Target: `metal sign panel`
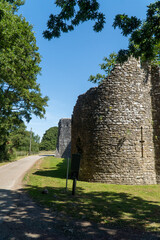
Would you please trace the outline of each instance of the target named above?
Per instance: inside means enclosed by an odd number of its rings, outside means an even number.
[[[79,154],[72,154],[71,165],[71,178],[73,179],[74,178],[78,179],[79,173],[80,163],[81,155]]]

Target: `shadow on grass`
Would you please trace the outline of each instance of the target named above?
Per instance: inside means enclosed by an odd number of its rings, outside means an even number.
[[[81,196],[83,189],[78,188],[78,193],[76,197],[72,198],[69,191],[66,195],[62,189],[49,188],[49,194],[42,195],[41,188],[29,187],[30,193],[36,197],[39,196],[43,204],[46,198],[50,199],[49,203],[52,207],[53,213],[37,205],[33,202],[24,194],[23,190],[16,191],[10,190],[0,189],[0,240],[11,239],[21,239],[25,240],[34,239],[42,240],[46,239],[59,240],[101,240],[156,240],[160,239],[158,235],[151,233],[137,231],[125,228],[121,226],[117,227],[114,225],[109,228],[106,228],[93,222],[86,224],[88,222],[72,220],[68,217],[72,214],[77,218],[78,214],[84,217],[86,215],[90,214],[94,216],[97,208],[97,201],[105,205],[98,210],[101,215],[112,216],[115,214],[117,221],[121,219],[123,211],[126,211],[126,207],[129,207],[127,211],[132,213],[135,218],[135,214],[140,215],[143,219],[148,218],[148,221],[157,221],[156,217],[153,218],[153,214],[160,209],[152,202],[147,202],[137,198],[133,199],[130,195],[124,194],[117,194],[110,192],[86,194]],[[121,200],[120,206],[115,209],[116,214],[109,208],[113,208],[117,201]],[[83,205],[83,198],[89,199],[90,203]],[[65,217],[64,211],[72,212]],[[139,223],[143,226],[143,220],[139,218]],[[132,208],[132,207],[136,207],[135,212]],[[99,197],[102,198],[102,203]],[[121,204],[126,204],[123,207]],[[77,213],[79,209],[81,212]],[[131,207],[128,206],[132,203]],[[92,202],[93,206],[90,206]],[[61,209],[61,211],[57,210]]]
[[[62,213],[63,216],[70,217],[81,220],[90,221],[93,223],[104,223],[103,227],[104,226],[108,228],[124,229],[127,231],[133,231],[138,233],[143,231],[144,235],[146,230],[151,232],[154,231],[158,234],[160,231],[160,206],[158,206],[156,202],[147,201],[139,197],[135,197],[130,194],[125,193],[105,192],[98,192],[84,193],[83,189],[79,187],[77,189],[77,195],[73,198],[70,191],[66,192],[61,188],[53,188],[49,187],[47,188],[49,193],[45,195],[42,195],[42,188],[29,186],[28,185],[31,196],[39,201],[43,204],[47,205],[51,208],[53,212],[57,212]],[[144,237],[146,238],[137,238],[140,239],[160,239],[160,234],[158,238],[148,238],[149,234]]]
[[[60,159],[60,162],[55,166],[57,167],[49,168],[48,170],[48,168],[45,170],[38,171],[34,172],[34,175],[38,175],[48,177],[52,177],[64,179],[66,178],[67,161],[67,159],[63,159],[63,162],[62,159]],[[54,162],[54,157],[53,160]]]
[[[53,156],[54,158],[55,154],[41,154],[38,156],[46,157]]]
[[[64,188],[59,187],[47,187],[47,179],[46,181],[46,187],[48,190],[48,194],[42,194],[43,188],[35,186],[28,186],[28,190],[32,198],[44,205],[50,207],[54,214],[58,215],[62,218],[64,222],[73,222],[69,225],[74,225],[70,228],[75,228],[77,233],[81,237],[76,237],[72,239],[109,239],[117,239],[152,240],[156,240],[160,239],[160,209],[159,202],[148,201],[128,193],[118,193],[111,191],[94,191],[86,193],[82,187],[79,187],[77,182],[76,196],[72,197],[70,189],[66,193]],[[61,159],[56,166],[50,169],[39,170],[33,173],[33,174],[41,176],[65,179],[66,175],[67,159]],[[89,225],[84,226],[84,222],[88,221]]]

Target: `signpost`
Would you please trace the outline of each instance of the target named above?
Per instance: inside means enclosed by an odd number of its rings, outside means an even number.
[[[75,195],[76,187],[76,183],[78,179],[79,175],[80,162],[81,156],[80,154],[72,154],[71,169],[71,177],[73,180],[72,195]]]
[[[67,158],[67,167],[66,180],[66,192],[67,190],[68,181],[69,167],[69,158]]]

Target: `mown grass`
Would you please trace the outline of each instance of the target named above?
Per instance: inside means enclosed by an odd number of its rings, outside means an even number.
[[[9,163],[10,162],[1,162],[0,165],[0,167]]]
[[[19,155],[15,157],[17,158],[14,158],[8,161],[2,162],[0,162],[0,167],[4,165],[6,165],[13,162],[20,160],[30,155],[27,154],[25,155]],[[32,153],[32,155],[33,155],[33,154]],[[35,153],[35,155],[36,155],[36,154]]]
[[[65,219],[69,217],[87,220],[105,224],[108,226],[131,227],[146,231],[160,231],[160,185],[135,186],[123,185],[111,185],[99,183],[91,183],[79,181],[77,183],[76,196],[73,197],[71,193],[72,189],[72,180],[68,180],[68,192],[65,191],[66,181],[66,168],[67,164],[66,160],[52,157],[46,157],[37,165],[32,170],[25,178],[27,185],[26,187],[30,195],[37,201],[46,206],[50,207],[52,211],[60,213],[63,218]],[[42,194],[42,192],[46,187],[48,191],[48,194]]]
[[[8,161],[2,162],[0,162],[0,167],[4,165],[6,165],[10,163],[15,161],[20,160],[20,158],[16,158],[16,159]],[[22,158],[22,157],[21,156],[21,158]]]
[[[40,150],[39,155],[54,155],[55,154],[55,150],[47,151],[43,151],[45,150],[41,151]]]
[[[0,162],[0,167],[4,165],[6,165],[12,162],[17,161],[23,158],[27,157],[27,155],[20,155],[22,156],[18,156],[14,159],[8,160],[10,161]]]

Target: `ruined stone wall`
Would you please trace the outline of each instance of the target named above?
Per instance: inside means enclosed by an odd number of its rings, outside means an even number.
[[[154,129],[157,117],[160,117],[160,109],[152,119],[153,112],[157,111],[157,101],[155,101],[156,88],[160,94],[160,85],[158,82],[159,90],[156,86],[153,91],[153,82],[157,81],[158,75],[154,74],[151,80],[151,73],[147,74],[141,67],[139,63],[134,58],[130,58],[130,60],[121,66],[117,65],[105,82],[98,87],[90,89],[88,92],[79,97],[73,111],[72,124],[72,153],[81,153],[80,180],[102,182],[118,184],[157,184],[157,173],[155,167],[159,166],[158,172],[160,172],[160,163],[159,159],[160,155],[155,150],[155,136],[156,134]],[[160,140],[157,144],[157,150],[160,145]],[[159,96],[159,108],[160,106],[160,95]],[[158,155],[155,163],[156,154]],[[151,107],[154,103],[155,107]]]
[[[155,157],[155,167],[156,171],[157,183],[160,184],[160,68],[156,67],[152,67],[151,72],[151,82],[152,86],[151,91],[152,109],[152,116],[153,134],[154,149]]]
[[[58,136],[57,145],[56,156],[59,157],[66,158],[70,158],[71,156],[71,119],[65,118],[67,119],[63,118],[65,119],[60,119],[58,126]]]

